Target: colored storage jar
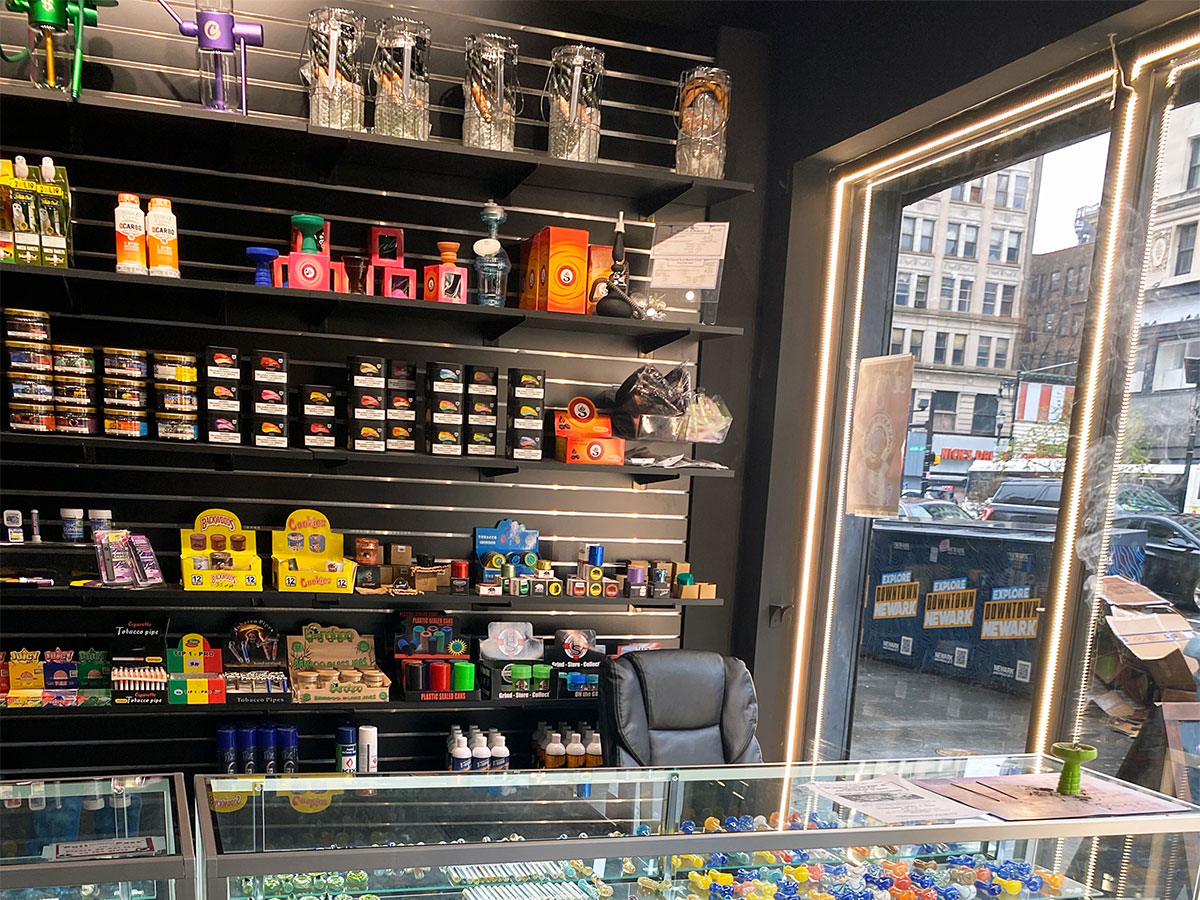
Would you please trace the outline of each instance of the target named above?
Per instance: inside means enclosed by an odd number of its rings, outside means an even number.
[[[3,314],[6,340],[50,342],[50,321],[49,316],[45,311],[16,309],[3,309]]]
[[[134,409],[121,409],[105,408],[103,411],[104,433],[109,436],[131,438],[145,438],[148,434],[148,418],[146,410]]]
[[[139,350],[106,347],[102,348],[103,374],[108,377],[123,378],[145,378],[148,372],[147,365],[147,355],[145,351]]]
[[[156,400],[155,409],[162,413],[196,414],[198,408],[198,388],[193,384],[156,383],[154,387]]]
[[[93,378],[69,376],[55,376],[53,380],[53,389],[52,394],[56,403],[71,406],[96,406],[95,382]]]
[[[192,355],[155,352],[153,356],[153,374],[156,382],[171,382],[193,384],[197,383],[197,358]]]
[[[62,375],[90,376],[94,374],[95,365],[94,358],[94,348],[86,346],[55,344],[52,347],[54,373]]]
[[[5,347],[9,372],[51,372],[53,367],[53,358],[49,345],[43,343],[24,341],[5,341]]]
[[[53,378],[49,375],[32,373],[14,373],[9,374],[8,383],[9,387],[8,396],[11,401],[19,403],[38,403],[52,400],[55,396],[55,387]]]
[[[147,388],[144,382],[131,379],[105,378],[102,382],[102,398],[104,407],[113,407],[143,409],[147,406]]]
[[[56,431],[64,433],[77,434],[97,434],[98,427],[97,412],[95,407],[83,407],[56,405],[55,409]]]
[[[165,412],[160,412],[155,415],[156,436],[161,440],[170,440],[193,441],[198,439],[199,428],[197,415]]]
[[[15,431],[34,432],[53,432],[55,428],[55,419],[54,406],[47,404],[27,404],[11,403],[9,407],[9,424],[11,429]]]

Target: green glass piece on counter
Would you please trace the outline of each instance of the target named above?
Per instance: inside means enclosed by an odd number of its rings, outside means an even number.
[[[1083,763],[1095,759],[1099,751],[1093,746],[1072,742],[1060,742],[1052,745],[1051,754],[1063,761],[1063,765],[1057,787],[1058,794],[1069,796],[1075,796],[1081,793],[1081,767]]]

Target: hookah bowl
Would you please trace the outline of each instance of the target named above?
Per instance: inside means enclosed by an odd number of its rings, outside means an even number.
[[[272,264],[279,255],[278,251],[272,248],[252,246],[246,248],[246,255],[255,264],[254,284],[260,286],[269,286],[273,285],[272,276]]]
[[[324,221],[322,217],[309,214],[298,214],[291,217],[292,224],[300,233],[302,237],[301,253],[318,253],[319,251],[315,235],[324,227]]]
[[[1081,765],[1096,758],[1099,751],[1093,746],[1072,742],[1059,742],[1052,745],[1051,754],[1063,761],[1063,765],[1057,787],[1058,794],[1066,796],[1078,796],[1081,791]]]

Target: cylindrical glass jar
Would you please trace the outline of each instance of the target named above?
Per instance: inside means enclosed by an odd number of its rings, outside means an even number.
[[[160,412],[155,415],[156,436],[161,440],[174,440],[195,441],[199,437],[198,416],[194,414],[185,414]]]
[[[87,346],[56,344],[52,346],[54,373],[64,375],[70,375],[89,376],[94,374],[94,348]]]
[[[84,406],[95,406],[95,380],[91,378],[70,376],[55,376],[53,380],[53,389],[52,394],[56,403],[65,405]]]
[[[102,382],[102,395],[104,407],[125,408],[145,408],[147,404],[147,386],[141,380],[114,378],[105,378]]]
[[[51,372],[53,367],[53,359],[49,344],[25,341],[5,341],[5,347],[9,371],[25,372]]]
[[[169,383],[155,383],[156,410],[163,413],[196,413],[198,409],[198,388],[193,384]]]
[[[423,22],[399,16],[379,21],[375,55],[371,69],[375,87],[375,110],[374,133],[417,140],[427,140],[430,132],[428,58],[430,46],[430,29]]]
[[[102,348],[103,372],[105,376],[117,378],[145,378],[148,372],[147,363],[147,355],[145,351],[132,349],[106,347]]]
[[[550,106],[548,149],[549,155],[555,158],[593,163],[598,157],[600,134],[602,81],[604,73],[604,52],[596,48],[580,45],[564,45],[553,49],[546,90]]]
[[[19,403],[35,403],[48,402],[54,398],[55,393],[54,379],[49,374],[11,372],[8,377],[9,390],[8,395],[11,401]]]
[[[519,112],[520,90],[517,78],[518,48],[516,42],[505,36],[487,33],[467,36],[465,40],[466,78],[464,85],[464,111],[463,146],[505,151],[513,151],[516,119]]]
[[[56,432],[79,434],[95,434],[98,429],[97,410],[93,407],[55,405]]]
[[[364,131],[365,94],[360,61],[360,52],[366,31],[366,19],[351,10],[337,7],[313,9],[309,14],[305,46],[301,56],[300,75],[309,89],[310,125],[356,131]]]
[[[681,174],[712,178],[723,178],[726,152],[726,129],[728,120],[731,80],[728,72],[720,68],[700,66],[682,73],[679,86],[678,131],[676,150],[676,171]]]
[[[9,408],[9,424],[11,429],[15,431],[38,432],[53,432],[55,428],[55,410],[53,405],[45,404],[26,404],[10,403]]]
[[[105,408],[103,412],[104,432],[107,436],[133,438],[145,438],[148,433],[148,426],[147,411],[138,409],[121,409]]]

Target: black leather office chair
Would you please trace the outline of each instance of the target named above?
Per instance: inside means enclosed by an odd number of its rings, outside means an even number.
[[[603,663],[600,678],[600,703],[605,766],[627,767],[689,765],[712,765],[761,762],[762,755],[755,735],[759,710],[753,681],[743,661],[711,652],[680,650],[654,650],[628,653]]]

